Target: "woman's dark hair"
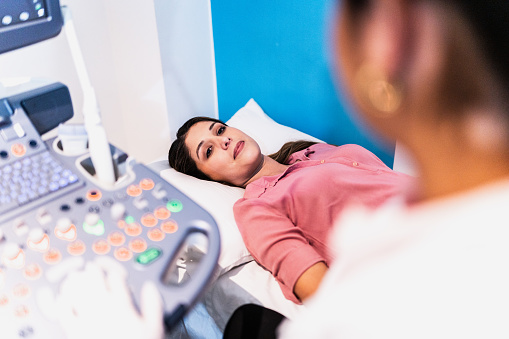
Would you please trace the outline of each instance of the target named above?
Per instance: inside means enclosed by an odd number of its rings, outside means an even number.
[[[172,144],[168,153],[168,160],[170,166],[179,172],[190,175],[199,179],[207,180],[211,180],[210,178],[198,169],[195,162],[192,158],[189,150],[184,143],[188,132],[191,127],[198,122],[207,121],[215,122],[225,124],[220,120],[208,117],[193,117],[184,123],[177,132],[177,139]]]
[[[177,132],[177,139],[172,144],[168,153],[169,166],[180,172],[204,180],[212,180],[197,168],[196,164],[192,158],[189,150],[186,146],[185,141],[189,129],[196,123],[204,121],[208,121],[220,123],[226,125],[224,122],[213,118],[205,117],[193,117],[184,123]],[[301,141],[288,142],[283,145],[279,151],[268,156],[280,163],[286,164],[291,154],[304,149],[316,143],[317,142],[299,140]]]
[[[502,86],[506,89],[502,93],[507,105],[509,100],[509,95],[506,95],[509,89],[509,0],[427,0],[432,2],[441,3],[449,6],[453,6],[468,23],[472,29],[480,45],[481,52],[483,52],[489,66],[496,75]],[[348,6],[354,16],[357,17],[369,7],[373,0],[346,0]]]

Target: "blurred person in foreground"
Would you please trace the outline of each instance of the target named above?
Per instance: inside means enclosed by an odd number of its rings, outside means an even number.
[[[409,201],[387,205],[375,212],[356,209],[344,213],[337,222],[332,239],[338,260],[331,266],[318,291],[309,301],[304,312],[280,328],[281,337],[290,338],[509,338],[509,126],[509,1],[444,0],[346,0],[341,2],[335,33],[337,72],[362,117],[381,134],[406,146],[416,162],[421,180],[419,193]]]

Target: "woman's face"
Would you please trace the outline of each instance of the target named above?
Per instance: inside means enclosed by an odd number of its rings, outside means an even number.
[[[190,152],[192,158],[195,162],[198,169],[215,181],[224,182],[241,187],[259,170],[263,163],[263,156],[259,147],[256,141],[238,129],[224,125],[220,123],[209,121],[201,121],[192,126],[189,130],[185,139],[185,143]]]

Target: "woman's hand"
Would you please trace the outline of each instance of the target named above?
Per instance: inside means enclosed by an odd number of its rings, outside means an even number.
[[[318,288],[324,276],[327,272],[328,268],[324,262],[318,262],[305,271],[299,278],[295,284],[294,289],[294,294],[303,302],[314,293]]]
[[[133,304],[130,292],[126,284],[125,276],[117,270],[106,270],[94,263],[87,263],[83,271],[70,273],[61,286],[60,292],[56,300],[58,319],[67,338],[72,339],[130,338],[161,339],[164,333],[163,324],[162,300],[158,290],[152,282],[146,282],[142,287],[139,313]]]

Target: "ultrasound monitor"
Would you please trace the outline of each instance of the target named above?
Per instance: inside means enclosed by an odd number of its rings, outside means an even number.
[[[55,36],[59,34],[63,25],[63,21],[60,6],[58,0],[0,0],[0,37],[0,53],[6,52],[38,42]]]

